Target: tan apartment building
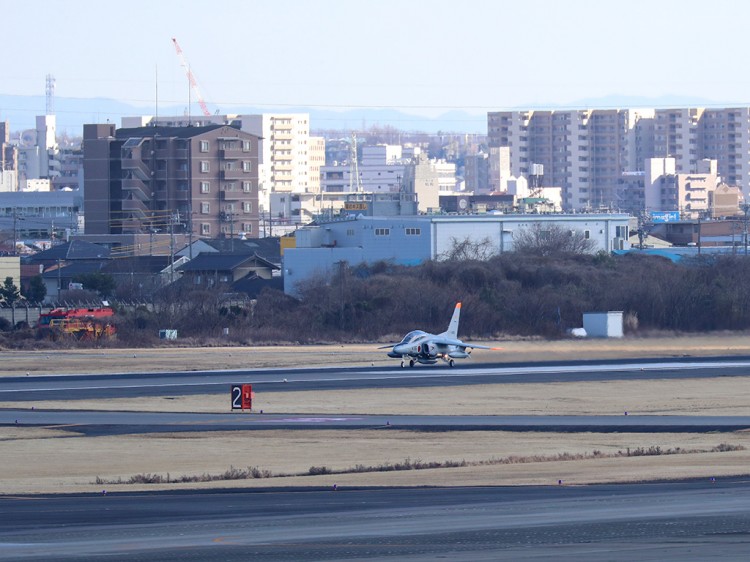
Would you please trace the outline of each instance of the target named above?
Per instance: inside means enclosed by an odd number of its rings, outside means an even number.
[[[648,110],[614,110],[520,111],[492,112],[488,114],[488,139],[490,147],[509,147],[511,175],[530,177],[533,163],[541,165],[545,173],[539,179],[541,187],[562,187],[563,207],[568,210],[588,210],[598,208],[620,208],[618,195],[623,171],[642,171],[645,157],[650,154],[650,132],[653,127],[653,112]]]
[[[730,186],[724,183],[720,183],[711,194],[709,192],[709,207],[711,211],[711,218],[717,219],[725,217],[735,216],[741,213],[741,205],[743,202],[742,194],[739,188],[735,186]]]
[[[714,195],[719,183],[717,161],[704,159],[696,163],[694,173],[677,173],[676,158],[654,158],[646,161],[644,205],[649,211],[669,211],[678,210],[682,219],[696,219],[715,215],[716,211],[712,206],[717,202]],[[737,214],[738,206],[731,212],[727,207],[729,192],[725,189],[719,192],[722,216]],[[740,202],[735,199],[736,206]]]
[[[159,126],[115,129],[114,125],[84,125],[83,156],[85,186],[86,234],[110,234],[164,232],[185,233],[204,237],[235,236],[244,233],[251,238],[257,236],[259,224],[258,197],[258,138],[233,126],[215,125],[196,127],[169,127]]]
[[[562,186],[564,206],[568,211],[607,207],[633,212],[645,210],[630,207],[640,199],[625,192],[632,179],[624,179],[624,174],[645,171],[648,158],[672,158],[675,162],[675,174],[695,174],[702,159],[717,161],[717,175],[730,186],[738,186],[747,194],[750,190],[750,108],[705,109],[701,108],[677,108],[673,109],[602,109],[551,111],[513,111],[488,113],[488,131],[490,147],[509,147],[510,153],[511,173],[516,176],[530,174],[532,164],[544,165],[543,186]]]

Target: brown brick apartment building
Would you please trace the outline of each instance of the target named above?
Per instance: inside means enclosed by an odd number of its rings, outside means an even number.
[[[85,193],[84,197],[86,234],[119,234],[161,232],[191,233],[199,237],[237,236],[241,231],[251,237],[258,236],[258,137],[231,126],[213,125],[198,127],[148,127],[117,129],[111,124],[84,124],[83,157]]]

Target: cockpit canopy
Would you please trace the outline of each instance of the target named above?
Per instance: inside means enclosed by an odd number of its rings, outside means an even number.
[[[414,330],[405,335],[399,345],[409,344],[410,343],[426,335],[426,332],[419,330]]]

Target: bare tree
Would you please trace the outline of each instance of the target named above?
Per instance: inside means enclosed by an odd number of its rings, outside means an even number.
[[[450,239],[451,245],[444,253],[439,256],[439,259],[445,261],[467,261],[471,260],[486,261],[496,255],[496,250],[493,246],[492,240],[488,237],[482,239],[476,240],[467,235],[466,237],[460,240],[454,237]]]
[[[514,251],[533,255],[546,256],[567,254],[574,255],[589,253],[594,247],[594,240],[585,237],[581,232],[566,229],[556,225],[543,225],[536,222],[532,227],[518,230],[513,234],[514,244]]]

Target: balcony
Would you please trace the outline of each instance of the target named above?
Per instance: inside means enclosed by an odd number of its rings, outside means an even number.
[[[243,179],[243,173],[241,169],[232,169],[228,170],[220,170],[220,180],[238,180]]]
[[[223,190],[223,188],[220,192],[220,201],[234,201],[238,200],[243,199],[243,192],[238,190]]]
[[[244,153],[240,148],[229,148],[225,149],[219,149],[219,157],[226,160],[230,159],[232,160],[242,158]]]

